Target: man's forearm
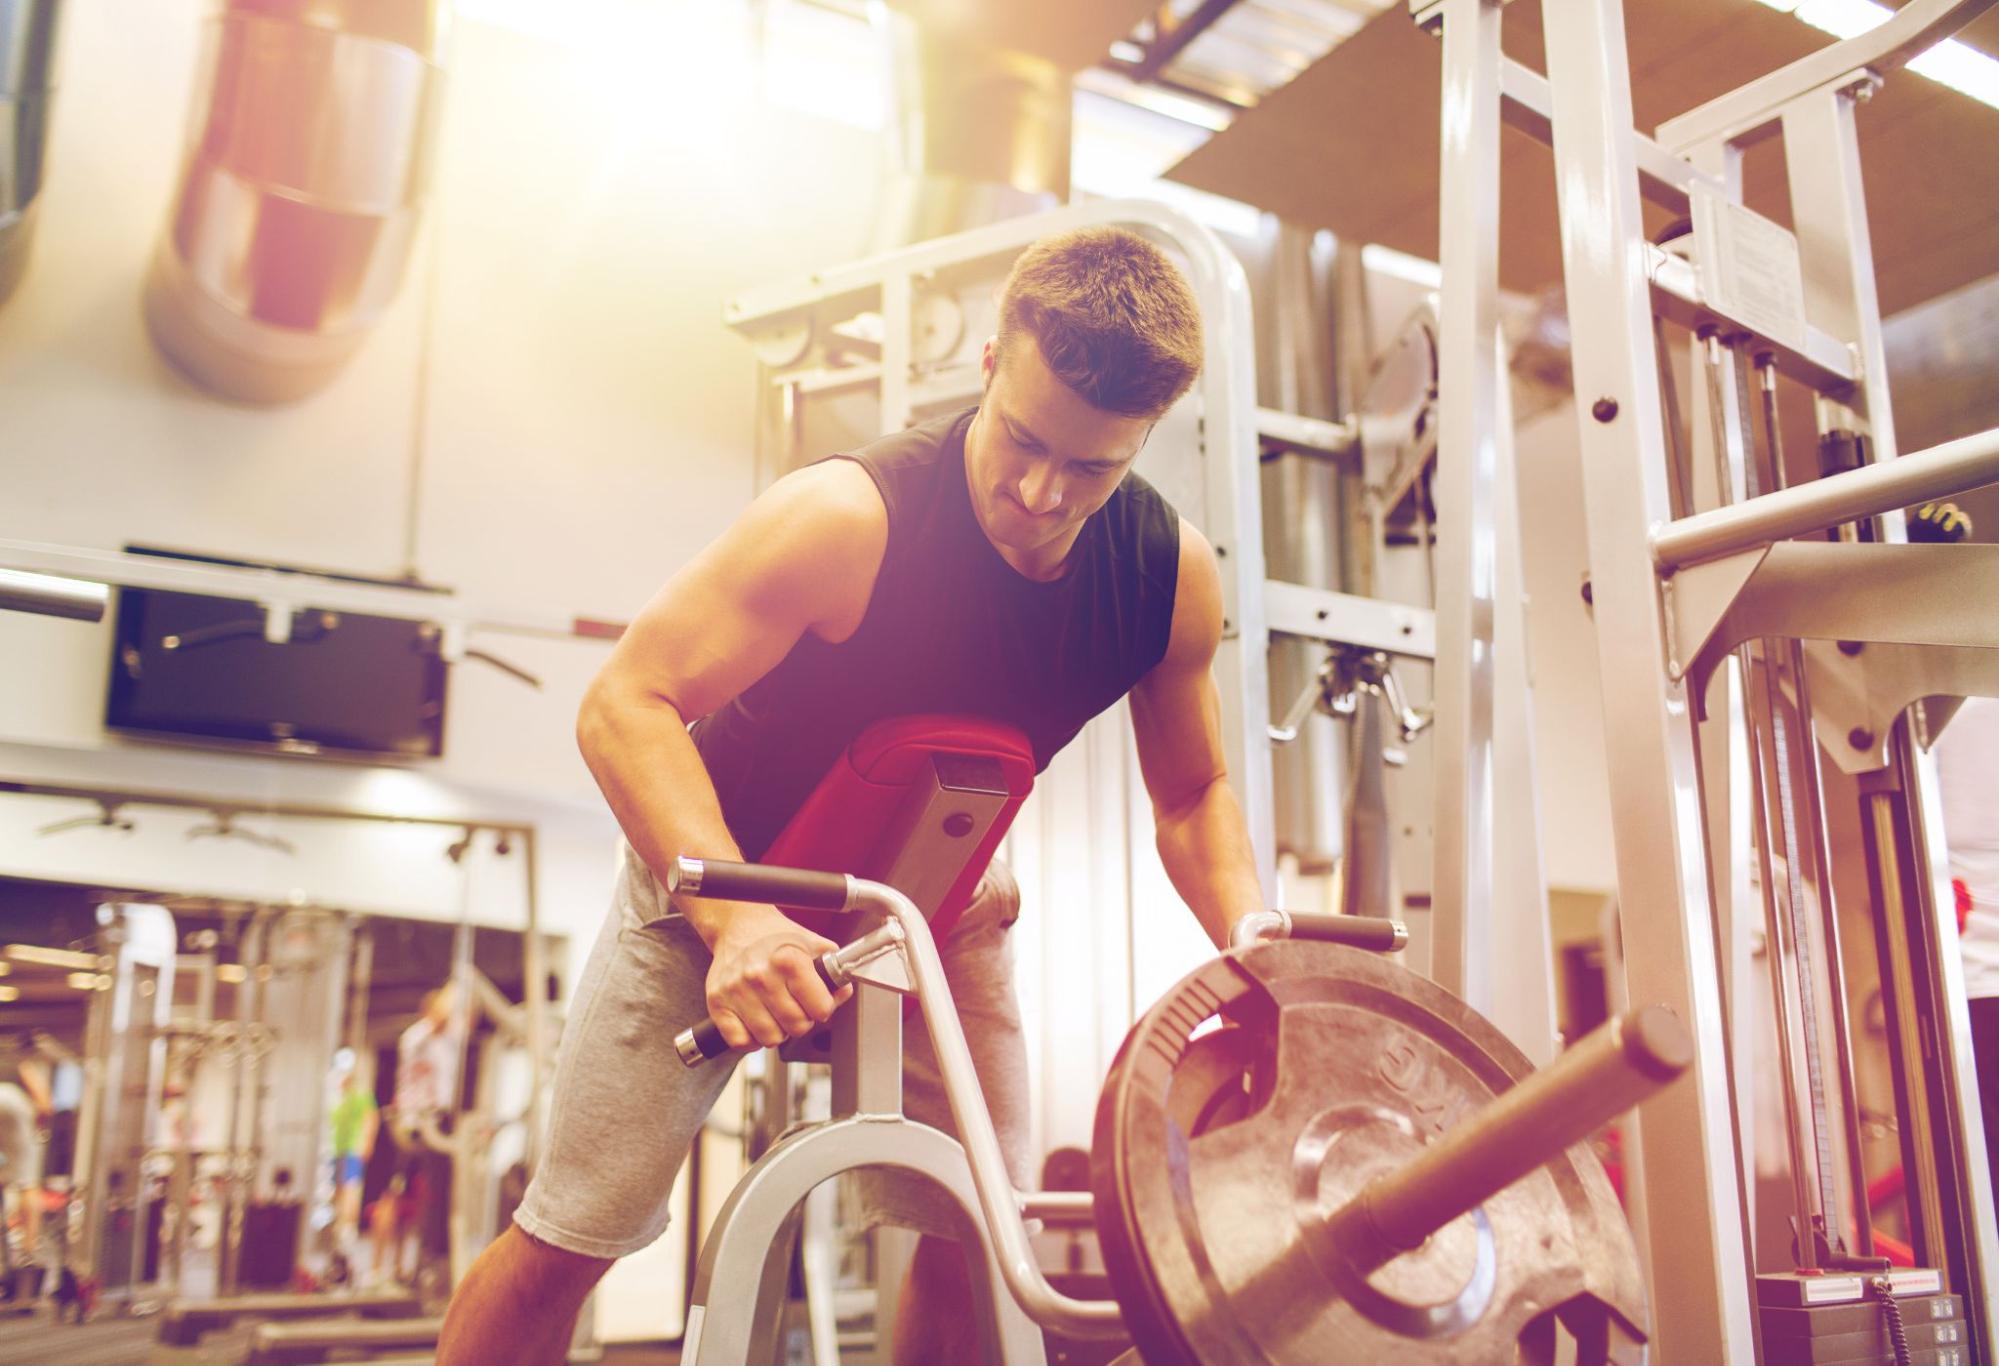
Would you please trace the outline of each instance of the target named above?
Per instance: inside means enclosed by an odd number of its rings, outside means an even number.
[[[598,687],[587,696],[578,719],[578,746],[633,849],[662,880],[675,858],[684,855],[740,861],[741,853],[727,827],[713,783],[678,711],[661,698],[633,698]],[[718,933],[743,904],[709,899],[676,898],[676,904],[708,945],[713,946]]]
[[[1218,948],[1226,947],[1230,931],[1238,919],[1266,906],[1241,808],[1226,780],[1216,779],[1195,798],[1174,811],[1156,813],[1156,845],[1170,881]]]

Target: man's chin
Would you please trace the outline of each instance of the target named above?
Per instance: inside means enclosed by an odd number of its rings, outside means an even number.
[[[1005,549],[1023,553],[1029,553],[1043,549],[1057,538],[1060,528],[1048,528],[1036,526],[1021,526],[1016,517],[1011,525],[1002,526],[992,538],[996,544]]]

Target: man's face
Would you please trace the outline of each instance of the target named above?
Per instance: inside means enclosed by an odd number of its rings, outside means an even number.
[[[1086,519],[1106,503],[1137,457],[1152,426],[1152,420],[1103,412],[1076,394],[1049,369],[1030,333],[1012,341],[1003,362],[998,360],[994,342],[987,342],[983,363],[986,390],[979,416],[967,437],[966,462],[969,485],[978,519],[986,534],[1003,553],[1034,558],[1051,554],[1059,564]]]

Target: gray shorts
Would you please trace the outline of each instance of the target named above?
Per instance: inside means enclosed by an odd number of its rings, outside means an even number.
[[[667,1227],[669,1198],[676,1174],[736,1063],[733,1054],[689,1070],[678,1061],[672,1037],[705,1016],[705,981],[711,955],[690,924],[674,912],[657,878],[627,845],[611,910],[572,997],[558,1055],[544,1155],[513,1219],[531,1237],[585,1256],[616,1259],[652,1244]],[[1019,913],[1019,889],[1005,866],[995,861],[939,950],[1010,1174],[1017,1188],[1026,1189],[1031,1175],[1026,1056],[1006,931]],[[926,1180],[869,1171],[858,1184],[865,1224],[892,1222],[948,1237],[952,1227],[947,1198]],[[914,1023],[904,1034],[904,1112],[910,1117],[956,1136],[927,1032]]]

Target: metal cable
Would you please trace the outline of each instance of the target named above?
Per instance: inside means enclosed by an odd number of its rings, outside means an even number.
[[[1884,1321],[1888,1330],[1897,1366],[1911,1366],[1911,1353],[1906,1328],[1899,1303],[1894,1297],[1892,1281],[1887,1275],[1872,1277],[1868,1285],[1880,1296]]]

